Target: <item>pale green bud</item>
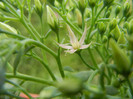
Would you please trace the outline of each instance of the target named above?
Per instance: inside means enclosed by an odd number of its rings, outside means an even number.
[[[117,24],[117,20],[115,18],[109,23],[109,27],[110,31],[114,29],[115,28]]]
[[[109,18],[111,12],[109,11],[107,11],[106,16],[106,18]]]
[[[133,35],[127,37],[128,43],[128,48],[129,50],[133,50]]]
[[[48,2],[52,5],[54,5],[55,0],[47,0],[47,2]]]
[[[2,22],[0,22],[0,29],[4,30],[5,31],[17,34],[16,28],[15,30],[13,27],[12,27]]]
[[[120,12],[121,11],[121,7],[119,6],[117,6],[115,12],[116,17]]]
[[[95,7],[96,3],[97,0],[89,0],[89,4],[91,8]]]
[[[106,43],[108,39],[108,37],[104,35],[103,37],[103,41],[101,42]]]
[[[75,11],[77,21],[79,26],[82,27],[82,16],[81,12],[77,9]]]
[[[62,5],[56,0],[55,1],[54,5],[57,7],[60,7]]]
[[[79,0],[78,3],[79,11],[80,9],[81,13],[84,13],[86,6],[86,4],[85,0]]]
[[[5,9],[6,8],[4,4],[2,3],[4,2],[0,2],[0,7],[1,9]]]
[[[41,16],[42,16],[43,12],[42,4],[41,4],[40,0],[34,0],[35,4],[35,8],[38,15]]]
[[[123,31],[118,39],[118,42],[116,43],[121,44],[125,44],[126,42],[126,40],[124,36],[124,32]]]
[[[91,13],[90,9],[86,9],[85,12],[85,18],[90,18],[91,14]]]
[[[58,33],[59,27],[59,23],[57,18],[53,10],[47,5],[47,21],[51,28],[54,32]]]
[[[129,27],[129,34],[133,34],[133,18],[130,22]]]
[[[116,25],[116,26],[112,32],[111,33],[114,37],[117,41],[121,33],[120,29],[118,25]]]
[[[113,0],[103,0],[104,4],[104,6],[109,6],[115,1]]]
[[[128,57],[119,47],[116,42],[112,39],[111,38],[110,43],[112,50],[113,58],[116,65],[116,68],[118,72],[124,76],[128,76],[130,72],[130,61]]]
[[[129,31],[129,27],[130,27],[128,22],[125,22],[123,28],[124,28],[128,29],[126,30]]]
[[[129,3],[127,2],[126,1],[124,5],[123,16],[124,16],[128,18],[131,14],[132,9],[131,8]]]
[[[103,36],[104,32],[105,34],[106,28],[106,27],[104,23],[102,22],[100,23],[98,23],[98,29],[99,33]]]

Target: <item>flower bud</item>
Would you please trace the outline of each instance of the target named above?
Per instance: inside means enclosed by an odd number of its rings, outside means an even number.
[[[91,8],[95,7],[96,3],[96,0],[90,0],[88,1]]]
[[[108,39],[108,37],[104,35],[103,37],[103,41],[101,42],[106,43]]]
[[[5,9],[6,8],[4,4],[2,3],[4,2],[0,2],[0,9]]]
[[[62,3],[62,1],[64,0],[57,0],[61,5]]]
[[[52,5],[54,5],[55,0],[47,0],[47,2],[48,2]]]
[[[81,13],[77,8],[75,11],[76,17],[79,27],[82,27],[82,17]]]
[[[104,6],[109,6],[115,1],[113,0],[103,0],[104,4]]]
[[[85,12],[85,18],[90,18],[91,14],[89,13],[91,13],[90,10],[91,9],[86,9]]]
[[[12,27],[2,22],[0,22],[0,29],[5,30],[5,31],[17,34],[16,28],[15,30],[13,27]]]
[[[116,25],[116,26],[112,32],[111,33],[114,37],[117,41],[121,33],[120,29],[118,25]]]
[[[128,57],[118,46],[116,42],[112,39],[111,38],[110,42],[112,50],[113,58],[116,65],[116,70],[117,68],[118,73],[122,74],[124,76],[128,76],[130,72],[130,61]]]
[[[79,0],[78,3],[78,7],[82,14],[84,13],[86,7],[86,3],[85,0]]]
[[[106,27],[104,23],[102,22],[100,23],[98,23],[98,30],[101,35],[102,37],[105,32],[106,31]]]
[[[121,84],[121,83],[120,79],[114,77],[112,81],[112,85],[116,88],[119,88]]]
[[[129,23],[127,22],[125,22],[123,26],[123,28],[127,29],[128,32],[129,30]]]
[[[123,16],[128,17],[131,15],[131,8],[129,3],[127,1],[124,5]]]
[[[59,29],[59,23],[57,18],[55,14],[51,8],[47,5],[47,21],[49,25],[54,32],[58,33]]]
[[[129,27],[129,34],[133,34],[133,18],[130,22]]]
[[[116,17],[120,12],[121,11],[121,7],[119,6],[117,6],[115,12]]]
[[[35,4],[35,9],[38,15],[41,16],[42,16],[43,12],[43,10],[40,0],[34,0]]]
[[[83,82],[78,79],[74,78],[72,79],[66,79],[61,82],[58,84],[57,83],[58,88],[63,94],[68,95],[72,95],[76,94],[81,91],[81,90],[83,86]]]
[[[123,31],[118,39],[118,42],[116,43],[121,44],[125,44],[126,42],[126,40],[124,36],[124,32]]]
[[[107,11],[106,16],[106,18],[109,18],[111,12],[109,11]]]
[[[110,31],[114,29],[115,28],[117,24],[117,20],[115,18],[109,23],[109,27]]]
[[[128,43],[128,48],[129,50],[133,50],[133,35],[127,37]]]

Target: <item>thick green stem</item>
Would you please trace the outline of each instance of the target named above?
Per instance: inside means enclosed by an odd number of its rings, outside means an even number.
[[[29,32],[33,38],[34,39],[39,41],[40,38],[39,37],[36,33],[35,35],[35,31],[34,33],[32,30],[24,19],[23,17],[21,20],[20,20],[25,27]]]
[[[92,7],[92,23],[89,33],[87,37],[87,41],[89,42],[89,38],[94,25],[96,24],[94,23],[98,20],[97,19],[103,10],[104,10],[105,6],[103,6],[98,13],[95,18],[94,20],[94,9]]]
[[[54,82],[46,80],[39,78],[38,78],[31,76],[23,74],[18,73],[16,76],[11,73],[6,73],[6,78],[14,78],[21,79],[26,81],[30,81],[38,83],[40,83],[48,85],[55,86]]]
[[[63,68],[61,63],[60,54],[60,46],[58,49],[58,55],[56,59],[59,69],[59,70],[61,74],[62,78],[65,78],[65,76]],[[59,44],[60,42],[60,40],[59,33],[57,33],[57,38]]]
[[[81,55],[81,53],[79,52],[77,53],[83,62],[86,66],[93,70],[97,69],[96,68],[91,66],[88,64],[86,62]]]
[[[43,65],[49,73],[53,80],[56,81],[56,79],[53,73],[49,67],[41,58],[36,55],[32,55],[26,54],[29,56],[31,56],[36,59],[43,64]]]
[[[27,39],[22,42],[29,44],[33,44],[43,49],[48,52],[53,56],[56,58],[57,58],[57,57],[56,53],[49,48],[43,44],[41,42],[30,39]]]
[[[97,64],[92,53],[90,48],[88,48],[88,51],[92,61],[95,67],[98,68]]]

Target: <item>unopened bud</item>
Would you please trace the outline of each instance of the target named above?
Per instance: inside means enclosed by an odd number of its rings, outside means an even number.
[[[12,27],[2,22],[0,22],[0,29],[4,30],[5,31],[17,34],[16,28],[15,30],[13,27]]]
[[[35,4],[35,9],[38,15],[41,16],[42,16],[43,12],[43,10],[40,0],[34,0]]]
[[[84,13],[86,7],[86,3],[85,0],[79,0],[78,3],[78,7],[82,14]]]
[[[124,7],[123,16],[128,17],[131,15],[131,8],[129,3],[127,1],[124,5]]]
[[[91,14],[89,13],[91,13],[90,10],[91,9],[86,9],[85,12],[85,18],[90,18]]]
[[[57,0],[61,5],[62,3],[62,1],[64,0]]]
[[[0,2],[0,7],[1,9],[5,9],[5,4],[4,6],[3,2]]]
[[[115,18],[109,23],[109,27],[110,31],[114,29],[115,28],[117,24],[117,20]]]
[[[106,16],[106,18],[109,18],[111,12],[109,11],[107,11]]]
[[[55,14],[51,8],[47,5],[47,21],[49,25],[54,32],[58,33],[59,27],[59,23],[57,18]]]
[[[101,42],[106,43],[108,39],[108,37],[104,35],[103,37],[103,41]]]
[[[116,42],[112,39],[111,38],[110,42],[112,50],[113,58],[116,65],[116,70],[117,68],[118,73],[122,74],[124,76],[128,76],[130,72],[130,61],[128,57],[118,46]]]
[[[120,12],[121,8],[120,6],[117,6],[115,12],[116,17]]]
[[[133,51],[133,35],[127,37],[128,43],[128,49]]]
[[[118,25],[116,25],[116,26],[112,32],[111,33],[114,37],[117,41],[121,33],[120,29]]]
[[[128,32],[129,30],[129,23],[127,22],[125,22],[123,26],[123,28],[127,29]]]
[[[101,35],[102,37],[104,33],[105,33],[106,29],[106,27],[104,23],[102,22],[98,24],[98,30]]]
[[[109,6],[115,1],[113,0],[103,0],[104,4],[104,6]]]
[[[82,27],[82,16],[81,12],[77,9],[75,10],[77,21],[79,26]]]
[[[129,27],[129,34],[133,34],[133,18],[130,22]]]
[[[52,5],[54,5],[55,0],[47,0],[47,2],[48,2]]]
[[[124,36],[124,32],[123,31],[118,39],[118,42],[116,43],[121,44],[125,44],[126,42],[126,40]]]
[[[89,0],[89,4],[91,8],[95,7],[96,3],[96,0]]]

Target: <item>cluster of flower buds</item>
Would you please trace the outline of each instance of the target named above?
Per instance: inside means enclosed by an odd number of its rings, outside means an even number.
[[[89,0],[88,3],[89,1],[89,5],[91,8],[95,7],[96,3],[97,0]]]

